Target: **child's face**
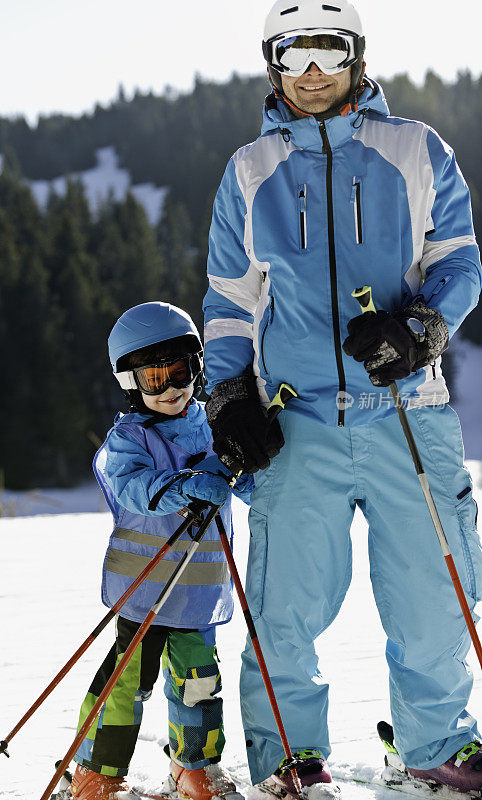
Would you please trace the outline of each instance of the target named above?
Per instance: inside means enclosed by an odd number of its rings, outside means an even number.
[[[186,387],[179,389],[170,386],[166,391],[159,395],[149,395],[142,393],[143,400],[146,406],[153,411],[168,415],[178,415],[184,408],[193,395],[194,387],[194,381]]]

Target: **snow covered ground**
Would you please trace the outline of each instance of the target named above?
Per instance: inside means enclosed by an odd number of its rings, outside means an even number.
[[[93,476],[92,479],[78,486],[68,489],[35,489],[28,491],[17,491],[6,489],[0,489],[0,517],[22,517],[38,515],[68,514],[107,511],[108,507]]]
[[[112,522],[109,513],[79,513],[0,519],[0,543],[2,555],[0,601],[2,644],[0,659],[0,739],[4,738],[38,695],[106,612],[99,599],[101,564]],[[387,673],[384,657],[384,637],[372,598],[367,565],[367,529],[363,517],[357,513],[352,530],[354,549],[354,578],[344,605],[336,621],[317,643],[323,671],[332,684],[330,719],[333,749],[331,764],[335,776],[357,775],[369,778],[381,772],[383,752],[376,735],[376,721],[389,717]],[[40,709],[10,743],[10,760],[0,756],[0,799],[38,800],[53,774],[54,760],[61,758],[74,738],[79,706],[94,673],[111,644],[113,633],[112,622]],[[260,800],[261,794],[246,787],[248,776],[238,701],[238,680],[240,656],[245,637],[244,619],[238,608],[231,624],[220,627],[218,639],[224,688],[227,744],[223,761],[251,800]],[[148,792],[160,789],[168,764],[161,747],[165,744],[167,711],[160,681],[145,708],[143,726],[129,775],[133,784]],[[243,575],[248,545],[247,508],[236,500],[236,559]],[[385,788],[352,784],[343,784],[343,796],[349,800],[393,800],[394,795]],[[470,710],[482,717],[482,677],[473,651],[469,657],[476,677]],[[479,501],[482,497],[482,464],[474,462],[470,465]]]

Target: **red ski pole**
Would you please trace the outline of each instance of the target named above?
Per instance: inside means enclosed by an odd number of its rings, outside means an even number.
[[[296,791],[300,794],[302,787],[296,768],[294,759],[291,751],[273,687],[259,641],[256,630],[239,574],[226,533],[224,525],[218,514],[215,519],[221,541],[235,587],[246,622],[249,634],[275,719],[280,737],[286,757],[293,765],[290,769]],[[293,389],[286,384],[282,384],[277,395],[270,406],[269,418],[274,418],[284,407],[287,401],[296,394]]]
[[[460,579],[437,510],[423,466],[419,452],[402,403],[396,381],[391,381],[389,387],[402,427],[428,508],[459,602],[464,617],[481,667],[482,667],[482,648]],[[372,291],[370,286],[364,286],[353,291],[351,295],[357,299],[362,309],[362,313],[369,311],[376,313],[376,309],[372,299]]]
[[[291,762],[295,763],[289,744],[266,663],[260,645],[255,626],[247,601],[222,520],[217,516],[215,520],[221,541],[245,619],[250,637],[273,713],[286,757]],[[302,787],[295,765],[290,770],[296,790],[300,794]]]
[[[195,515],[188,512],[188,517],[172,535],[159,551],[149,562],[143,570],[95,628],[56,675],[38,698],[10,732],[4,740],[0,741],[0,752],[9,757],[7,748],[9,743],[67,674],[70,670],[126,602],[172,547],[181,535],[193,522]]]

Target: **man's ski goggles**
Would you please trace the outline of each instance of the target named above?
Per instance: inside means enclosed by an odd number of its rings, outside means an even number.
[[[312,30],[290,32],[267,42],[263,42],[263,49],[265,57],[271,67],[282,73],[292,77],[300,77],[307,69],[313,61],[324,74],[333,75],[341,72],[348,68],[357,58],[356,36],[341,31],[323,29],[316,32]]]
[[[202,367],[199,354],[186,354],[169,360],[165,360],[131,370],[115,374],[122,388],[127,390],[132,389],[138,389],[146,395],[161,395],[171,386],[177,389],[185,388],[192,382],[199,373]]]

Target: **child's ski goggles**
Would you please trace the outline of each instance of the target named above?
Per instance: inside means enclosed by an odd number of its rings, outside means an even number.
[[[199,354],[195,354],[184,354],[171,359],[162,361],[136,368],[134,370],[116,373],[117,378],[122,388],[127,390],[132,389],[138,389],[146,395],[161,395],[171,386],[177,389],[186,388],[200,372],[202,366]]]
[[[306,71],[313,61],[324,74],[333,75],[341,72],[348,68],[358,57],[357,36],[342,31],[322,29],[314,30],[306,30],[289,32],[263,43],[263,51],[266,59],[271,67],[282,73],[292,77],[299,77]]]

